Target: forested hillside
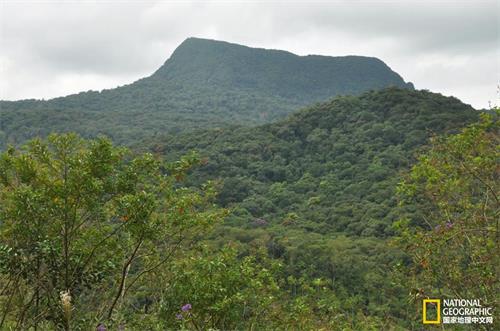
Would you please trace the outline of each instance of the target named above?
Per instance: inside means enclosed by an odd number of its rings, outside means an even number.
[[[229,219],[228,224],[249,229],[256,228],[281,227],[322,234],[343,233],[348,235],[385,237],[391,234],[391,223],[399,217],[396,212],[395,188],[400,170],[408,169],[414,160],[414,153],[428,142],[428,137],[459,129],[477,118],[477,111],[456,99],[428,92],[391,88],[380,91],[368,92],[359,97],[344,96],[304,109],[277,123],[253,128],[237,127],[200,131],[159,139],[152,151],[174,158],[195,149],[208,162],[195,175],[202,181],[209,179],[220,179],[222,187],[218,199],[221,206],[234,208],[234,213]]]
[[[459,129],[478,119],[478,112],[456,99],[429,92],[392,88],[366,93],[358,97],[344,96],[304,109],[277,123],[253,128],[237,127],[201,131],[161,138],[153,144],[149,141],[141,144],[152,152],[173,159],[195,150],[204,162],[190,177],[188,184],[197,185],[208,180],[217,180],[219,184],[217,202],[221,206],[231,209],[231,213],[210,237],[211,244],[221,248],[226,242],[236,242],[249,252],[263,247],[271,258],[281,259],[285,262],[284,273],[290,287],[317,278],[326,280],[337,298],[347,310],[361,310],[372,316],[388,314],[394,319],[401,318],[407,294],[406,290],[387,280],[396,261],[404,259],[401,251],[387,245],[387,240],[394,235],[393,223],[407,217],[413,226],[422,225],[425,208],[417,208],[412,204],[402,207],[398,206],[396,188],[404,173],[414,164],[416,153],[424,151],[430,137],[447,133],[457,133]]]
[[[413,88],[412,83],[407,83],[379,59],[359,56],[331,57],[325,56],[299,56],[282,51],[258,49],[217,41],[193,38],[189,38],[180,45],[162,67],[149,77],[141,79],[131,84],[99,92],[91,91],[44,101],[38,100],[0,101],[0,148],[4,148],[8,143],[17,145],[29,138],[45,136],[51,132],[63,132],[74,131],[85,137],[94,137],[102,133],[120,144],[130,144],[141,138],[199,128],[219,127],[229,124],[251,125],[266,123],[285,116],[300,107],[318,101],[322,101],[340,94],[357,94],[367,90],[393,86]]]
[[[140,330],[218,329],[223,330],[391,330],[421,328],[421,298],[434,295],[453,298],[457,291],[480,298],[487,306],[496,306],[495,268],[498,264],[495,223],[498,213],[497,172],[498,121],[494,113],[477,123],[480,113],[456,99],[425,91],[390,88],[354,96],[343,96],[303,109],[280,121],[256,127],[235,126],[155,137],[136,144],[133,151],[114,146],[108,139],[84,140],[74,134],[52,135],[46,140],[33,140],[22,149],[11,148],[0,154],[0,285],[0,329],[86,330],[102,328]],[[441,255],[455,263],[448,267]],[[477,278],[486,285],[477,288]]]

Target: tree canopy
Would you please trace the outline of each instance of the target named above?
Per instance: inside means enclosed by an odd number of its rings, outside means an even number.
[[[20,148],[8,147],[0,156],[0,330],[93,330],[99,325],[110,329],[153,330],[256,329],[290,330],[392,330],[421,328],[421,298],[438,296],[444,298],[467,297],[480,298],[485,305],[497,307],[499,251],[498,240],[498,113],[481,114],[458,100],[425,91],[391,88],[355,96],[342,96],[304,109],[278,122],[257,127],[236,126],[157,136],[139,141],[130,149],[114,146],[108,138],[84,139],[75,134],[54,134],[45,139],[34,139]]]
[[[141,284],[145,276],[166,264],[194,237],[205,231],[224,215],[224,210],[212,206],[213,190],[209,184],[192,190],[181,186],[178,182],[189,168],[196,163],[196,157],[190,156],[168,165],[164,164],[149,154],[133,157],[126,149],[113,147],[110,141],[102,138],[92,141],[86,141],[73,134],[49,136],[48,141],[34,140],[20,150],[10,149],[0,155],[0,269],[2,288],[0,329],[63,328],[68,331],[71,325],[88,325],[96,321],[112,320],[121,305],[127,303],[128,294]],[[67,310],[60,309],[62,297],[66,302]]]
[[[500,140],[498,115],[483,114],[481,121],[466,128],[458,134],[447,137],[435,137],[429,151],[420,157],[417,163],[399,187],[399,193],[403,204],[412,204],[423,211],[421,217],[404,219],[395,225],[399,232],[398,242],[412,258],[411,264],[401,270],[409,275],[412,282],[414,299],[438,296],[442,298],[477,298],[486,307],[498,307],[499,301],[500,285],[498,281],[500,261],[499,230],[500,209],[499,194],[499,164],[500,154],[498,148]]]

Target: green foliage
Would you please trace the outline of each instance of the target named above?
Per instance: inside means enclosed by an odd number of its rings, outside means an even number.
[[[268,258],[266,252],[260,248],[249,255],[242,255],[235,245],[227,245],[215,251],[206,246],[185,259],[179,260],[163,274],[154,276],[160,283],[157,290],[162,293],[158,306],[158,316],[164,328],[199,330],[209,329],[226,330],[258,330],[262,329],[285,330],[292,328],[296,330],[374,330],[389,326],[393,321],[365,315],[354,300],[345,300],[336,295],[336,291],[329,280],[318,278],[313,278],[309,275],[297,278],[293,276],[285,277],[282,263]],[[132,320],[127,325],[138,328],[142,325]]]
[[[105,319],[112,320],[113,314],[127,299],[125,294],[141,282],[143,276],[168,262],[173,254],[196,234],[205,230],[224,215],[224,211],[212,207],[213,188],[209,185],[200,190],[184,188],[177,181],[197,161],[194,155],[169,165],[164,165],[150,154],[132,157],[126,149],[113,147],[109,140],[101,138],[93,141],[86,141],[73,134],[49,136],[49,141],[33,140],[20,150],[10,149],[0,155],[0,283],[4,289],[0,297],[2,318],[0,324],[1,329],[28,329],[32,327],[46,327],[70,329],[70,325],[83,325]],[[60,296],[67,298],[66,310],[61,309]],[[73,308],[77,312],[71,319],[69,313]]]
[[[169,325],[182,325],[197,329],[204,329],[208,328],[226,330],[236,329],[263,328],[268,324],[273,305],[280,291],[274,278],[277,266],[271,265],[269,271],[264,265],[256,263],[256,256],[239,257],[235,248],[227,246],[216,253],[210,251],[206,248],[200,252],[184,260],[177,261],[170,270],[173,278],[167,282],[168,286],[164,288],[160,304],[160,317]],[[190,310],[180,308],[187,304],[191,306]]]
[[[465,124],[474,121],[478,116],[472,108],[454,99],[423,91],[411,91],[399,89],[389,89],[367,93],[359,97],[340,97],[301,111],[280,122],[255,128],[236,127],[231,129],[208,130],[166,137],[144,145],[156,152],[175,157],[194,149],[206,158],[204,165],[195,171],[188,182],[193,185],[211,179],[219,179],[221,187],[217,202],[233,211],[208,239],[218,248],[230,241],[242,243],[248,253],[265,246],[270,257],[284,260],[284,278],[291,277],[309,282],[316,278],[328,279],[328,288],[347,308],[347,320],[360,312],[375,318],[389,315],[400,322],[406,318],[406,290],[389,279],[391,267],[404,257],[398,249],[387,247],[386,240],[394,234],[393,223],[403,216],[418,218],[424,209],[416,209],[414,204],[397,206],[396,187],[402,173],[414,163],[414,153],[423,148],[433,134],[455,132]],[[285,288],[298,297],[302,295],[295,286],[286,284]]]
[[[14,102],[0,101],[0,150],[6,148],[8,144],[18,145],[31,138],[47,136],[51,132],[76,132],[88,138],[104,134],[112,139],[115,143],[132,144],[141,139],[161,134],[233,124],[248,125],[266,123],[285,116],[300,107],[341,94],[357,94],[371,89],[395,86],[412,88],[411,84],[407,85],[398,75],[378,59],[352,56],[344,57],[334,57],[314,56],[300,57],[287,52],[257,49],[216,41],[191,38],[181,44],[166,63],[152,75],[128,85],[99,92],[91,91],[45,101],[37,100],[23,100]]]
[[[407,302],[408,283],[421,295],[481,297],[487,304],[497,305],[498,228],[495,222],[498,218],[498,123],[496,117],[488,117],[458,134],[439,139],[439,134],[453,134],[479,117],[476,111],[456,100],[427,92],[392,88],[355,97],[338,97],[326,103],[317,104],[276,123],[253,128],[231,127],[162,136],[140,142],[135,148],[152,151],[136,157],[126,149],[113,147],[107,138],[87,141],[72,134],[51,136],[47,142],[36,139],[18,151],[11,147],[0,156],[0,329],[61,329],[90,330],[102,321],[111,329],[151,330],[188,329],[359,330],[395,330],[421,327],[412,321],[419,311]],[[183,59],[196,48],[196,42],[184,44],[155,76],[162,83],[184,78],[187,85],[200,78],[249,89],[259,77],[243,72],[248,81],[230,80],[241,69],[232,61],[247,49],[209,43],[190,63],[200,75],[190,75]],[[198,71],[204,59],[218,63],[213,55],[226,46],[228,67],[211,74]],[[401,175],[416,161],[415,152],[425,152],[400,189],[406,203],[399,205],[395,191]],[[389,277],[395,264],[412,275],[398,274],[404,281]],[[396,230],[405,251],[387,244]],[[210,230],[227,212],[232,211],[223,223]],[[167,164],[158,159],[164,155],[175,161]],[[454,265],[440,266],[444,258]],[[282,93],[263,83],[269,91]],[[424,147],[432,136],[432,147]],[[156,125],[163,123],[153,116]]]
[[[210,179],[221,179],[222,187],[217,200],[222,206],[235,209],[234,213],[225,224],[248,228],[255,227],[254,219],[264,219],[267,223],[266,227],[288,228],[323,234],[344,233],[351,235],[386,237],[392,234],[392,223],[397,220],[395,190],[400,172],[412,165],[414,152],[425,144],[432,133],[442,133],[459,128],[465,123],[475,120],[477,116],[473,109],[452,98],[448,98],[427,92],[396,89],[388,89],[383,91],[367,93],[359,97],[340,97],[299,112],[280,122],[255,128],[241,128],[208,130],[156,139],[151,150],[173,156],[182,155],[194,149],[206,158],[206,164],[195,172],[191,184]],[[286,217],[293,212],[301,222],[290,223]]]
[[[484,306],[498,307],[500,289],[498,281],[498,268],[500,261],[498,222],[500,218],[499,191],[499,174],[498,163],[500,156],[498,147],[500,142],[498,112],[497,115],[483,115],[481,121],[462,130],[459,134],[446,137],[434,137],[431,149],[421,156],[408,177],[400,186],[399,190],[404,203],[411,203],[423,211],[422,216],[409,218],[396,224],[400,235],[398,240],[401,246],[412,258],[412,262],[409,266],[411,285],[413,289],[414,299],[437,296],[444,298],[471,298],[480,299]]]

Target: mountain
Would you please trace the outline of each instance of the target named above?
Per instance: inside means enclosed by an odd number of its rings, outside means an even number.
[[[284,51],[253,48],[220,41],[193,38],[189,38],[180,45],[174,52],[171,57],[152,77],[161,80],[175,81],[187,85],[202,85],[211,84],[219,87],[240,89],[250,92],[267,94],[271,96],[277,96],[306,104],[325,100],[339,94],[357,94],[367,90],[390,86],[396,86],[413,88],[412,83],[405,83],[402,78],[379,59],[359,56],[351,56],[335,57],[312,55],[300,56]]]
[[[7,143],[18,144],[29,138],[46,135],[51,132],[75,131],[86,137],[104,134],[112,138],[115,142],[128,144],[139,138],[200,128],[218,127],[229,124],[252,125],[266,123],[285,116],[300,107],[341,94],[358,94],[364,91],[391,86],[413,89],[412,83],[407,83],[379,59],[359,56],[330,57],[326,56],[298,56],[284,51],[259,49],[218,41],[194,38],[189,38],[180,45],[162,67],[149,77],[141,79],[131,84],[99,92],[90,91],[44,101],[40,100],[0,101],[0,148],[5,147]]]
[[[377,315],[382,311],[391,311],[391,316],[398,316],[407,304],[407,289],[399,290],[388,281],[393,264],[404,259],[401,251],[387,244],[387,240],[393,235],[393,222],[407,218],[414,224],[421,224],[424,211],[413,205],[398,207],[396,189],[404,173],[414,164],[416,153],[424,149],[431,136],[456,132],[478,118],[478,111],[454,98],[428,92],[394,88],[368,92],[358,96],[341,96],[299,111],[281,121],[256,127],[239,126],[178,134],[143,142],[142,148],[174,160],[194,150],[205,162],[189,176],[194,186],[209,180],[219,181],[218,204],[233,211],[212,235],[209,241],[219,247],[228,242],[244,247],[250,252],[256,249],[265,249],[271,257],[283,260],[288,279],[318,278],[330,280],[335,294],[358,309]]]

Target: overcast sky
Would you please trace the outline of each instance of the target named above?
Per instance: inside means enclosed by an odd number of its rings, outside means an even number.
[[[488,103],[498,104],[498,87],[500,79],[500,0],[438,1],[423,0],[411,1],[237,1],[0,1],[0,99],[49,98],[89,90],[99,90],[129,83],[151,74],[166,61],[178,44],[190,36],[218,39],[250,46],[287,50],[300,55],[315,54],[338,56],[343,55],[362,55],[378,57],[418,88],[455,96],[477,108],[488,107]]]

